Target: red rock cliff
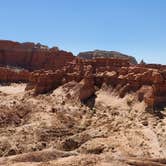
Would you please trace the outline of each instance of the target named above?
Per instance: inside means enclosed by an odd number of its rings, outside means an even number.
[[[0,82],[2,83],[6,82],[4,83],[9,82],[9,83],[12,82],[29,82],[29,80],[30,72],[26,70],[15,69],[9,68],[0,67]]]
[[[17,66],[28,69],[33,70],[44,68],[47,69],[56,69],[61,67],[65,65],[66,63],[67,62],[72,61],[74,57],[73,57],[72,53],[67,52],[59,50],[56,48],[55,47],[50,49],[46,46],[40,45],[42,44],[26,43],[21,43],[10,41],[4,40],[0,40],[0,65],[3,66],[9,65],[10,66]]]

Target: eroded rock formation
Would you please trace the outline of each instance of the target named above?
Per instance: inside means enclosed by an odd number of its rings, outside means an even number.
[[[26,70],[18,69],[8,68],[0,67],[0,81],[1,83],[16,82],[29,82],[29,80],[30,72]]]
[[[140,101],[144,100],[150,109],[157,107],[166,105],[166,66],[154,64],[136,64],[135,58],[119,53],[115,52],[99,51],[80,53],[79,58],[75,58],[72,54],[64,51],[60,51],[58,48],[54,47],[50,49],[46,46],[40,44],[28,43],[21,43],[2,40],[4,41],[0,41],[0,63],[2,67],[0,69],[0,81],[3,82],[20,82],[18,81],[28,82],[26,90],[34,89],[35,94],[47,93],[68,82],[75,81],[76,86],[72,86],[78,95],[80,100],[85,100],[93,95],[97,89],[101,88],[103,84],[112,87],[112,91],[117,93],[120,97],[124,97],[126,94],[134,92]],[[14,66],[18,68],[6,67],[8,66]],[[23,68],[27,69],[29,70],[18,69]],[[34,72],[29,72],[28,70],[32,71]]]
[[[30,42],[25,43],[21,43],[10,41],[4,40],[0,40],[0,65],[3,66],[14,66],[18,67],[18,66],[26,69],[33,70],[44,68],[47,69],[51,69],[55,68],[56,69],[66,64],[66,62],[72,61],[74,57],[73,57],[72,53],[67,52],[60,50],[55,47],[49,49],[47,46],[44,46],[40,44],[28,43]]]
[[[130,64],[129,60],[125,59],[115,58],[110,59],[108,58],[97,58],[99,59],[86,60],[76,59],[72,62],[67,64],[62,70],[48,71],[42,71],[32,73],[30,78],[30,82],[27,89],[35,89],[36,94],[47,92],[56,88],[59,86],[71,81],[75,81],[79,83],[80,91],[79,90],[80,96],[80,100],[84,100],[91,96],[94,92],[95,87],[100,88],[103,84],[107,84],[107,85],[112,87],[113,91],[117,93],[120,97],[124,97],[128,93],[135,93],[140,101],[144,100],[148,107],[148,108],[152,109],[155,107],[161,106],[166,104],[166,79],[165,66],[160,66],[160,68],[153,66],[153,67],[138,65],[134,66]]]
[[[55,165],[59,166],[78,165],[82,166],[93,165],[110,165],[116,166],[141,165],[165,165],[166,161],[165,156],[166,152],[166,148],[165,144],[166,140],[166,115],[165,108],[161,109],[154,109],[157,107],[166,106],[166,66],[154,64],[135,64],[131,63],[130,59],[118,58],[102,58],[82,59],[73,57],[72,61],[67,59],[61,63],[61,57],[57,57],[59,65],[54,60],[48,62],[49,66],[46,66],[47,62],[37,64],[36,60],[32,63],[24,63],[25,58],[20,59],[24,54],[13,54],[10,62],[10,56],[7,52],[7,56],[2,57],[8,61],[3,61],[0,68],[0,165],[28,166],[31,165]],[[43,49],[49,51],[48,47],[39,44],[27,43],[22,45],[28,45],[28,47]],[[41,58],[43,54],[41,53],[34,58]],[[145,109],[152,110],[152,115]],[[56,47],[53,51],[59,51]]]

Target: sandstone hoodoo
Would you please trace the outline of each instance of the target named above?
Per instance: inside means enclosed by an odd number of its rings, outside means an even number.
[[[135,93],[140,101],[145,101],[148,109],[154,109],[155,107],[164,106],[166,105],[166,95],[165,97],[166,91],[165,66],[160,66],[160,68],[154,67],[148,67],[148,65],[137,65],[133,66],[128,59],[114,58],[100,58],[85,60],[77,58],[72,62],[65,65],[61,71],[58,70],[54,71],[35,72],[31,74],[29,86],[33,89],[34,88],[36,94],[43,92],[48,92],[68,82],[73,81],[80,82],[81,85],[84,82],[86,88],[82,88],[80,96],[85,96],[80,98],[81,100],[89,97],[94,94],[94,87],[101,88],[103,84],[106,84],[112,88],[114,92],[115,92],[120,96],[118,97],[123,97],[127,94],[131,93]],[[86,74],[90,68],[91,73],[87,78]]]
[[[73,58],[73,54],[65,51],[59,50],[57,47],[49,48],[46,46],[40,44],[30,43],[31,42],[22,43],[4,40],[0,40],[0,65],[3,66],[13,66],[20,67],[31,70],[42,69],[40,68],[49,69],[56,69],[61,67],[66,64],[66,62],[72,61],[74,57]]]

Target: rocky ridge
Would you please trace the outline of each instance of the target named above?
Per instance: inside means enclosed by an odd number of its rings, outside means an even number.
[[[32,72],[29,81],[30,81],[27,87],[27,90],[34,88],[35,94],[45,93],[50,91],[62,85],[75,80],[77,86],[80,85],[80,100],[85,100],[90,97],[95,93],[95,88],[99,89],[104,84],[111,87],[113,92],[116,92],[119,97],[123,98],[127,94],[134,93],[139,101],[143,101],[147,104],[147,108],[152,110],[158,107],[165,106],[166,102],[166,67],[161,65],[157,66],[147,65],[132,65],[128,60],[112,58],[113,59],[102,58],[90,60],[83,60],[79,58],[68,64],[60,70],[50,71],[38,71]],[[83,86],[85,90],[81,90],[81,86]]]
[[[34,70],[43,68],[46,69],[51,69],[56,68],[56,69],[61,67],[66,64],[65,63],[73,60],[74,59],[73,54],[65,51],[59,50],[57,47],[49,48],[46,46],[42,45],[39,43],[37,44],[29,42],[23,43],[16,42],[5,40],[0,40],[0,65],[3,66],[11,66],[20,67],[25,69]]]
[[[137,63],[136,59],[132,56],[127,55],[116,51],[111,51],[97,50],[93,50],[95,51],[80,52],[78,55],[79,58],[85,59],[89,59],[104,58],[117,58],[128,59],[131,63],[136,64],[137,64]]]

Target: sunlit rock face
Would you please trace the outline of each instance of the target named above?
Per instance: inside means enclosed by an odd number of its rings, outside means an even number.
[[[60,50],[59,49],[55,47],[51,48],[49,48],[46,46],[40,44],[30,43],[31,42],[24,43],[14,42],[12,41],[0,40],[0,65],[5,66],[17,66],[28,69],[33,70],[44,68],[46,69],[50,69],[62,67],[67,62],[73,60],[74,57],[73,57],[72,53]]]
[[[38,71],[31,73],[31,75],[28,86],[35,89],[36,94],[47,92],[56,88],[68,82],[73,81],[80,82],[80,85],[84,83],[86,88],[81,93],[88,93],[87,97],[83,97],[84,100],[94,94],[94,87],[101,88],[103,84],[107,84],[107,85],[112,87],[113,91],[115,91],[119,96],[123,98],[126,94],[131,93],[135,93],[139,101],[145,101],[148,108],[153,109],[158,106],[165,105],[166,101],[166,87],[165,70],[165,66],[161,66],[160,68],[155,68],[155,64],[152,68],[147,65],[134,65],[129,62],[131,61],[127,59],[113,58],[99,58],[86,60],[77,58],[74,61],[67,64],[61,70],[49,71]]]

